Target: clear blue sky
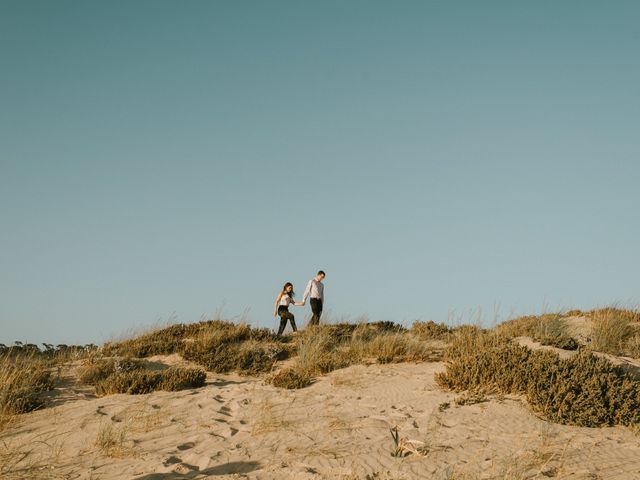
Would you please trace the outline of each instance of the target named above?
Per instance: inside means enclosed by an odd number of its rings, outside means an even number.
[[[327,1],[0,1],[0,341],[101,342],[127,330],[174,318],[185,323],[212,316],[220,306],[229,318],[248,310],[251,323],[273,327],[272,301],[284,282],[292,280],[299,294],[318,268],[326,270],[326,306],[334,315],[409,322],[419,319],[469,318],[474,308],[482,311],[485,320],[566,307],[587,308],[616,302],[633,307],[639,302],[640,242],[640,3],[633,1],[427,2]],[[309,311],[295,308],[298,319]]]

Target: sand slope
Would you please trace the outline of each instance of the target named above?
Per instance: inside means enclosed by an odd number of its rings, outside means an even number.
[[[305,390],[285,391],[264,384],[261,379],[224,375],[209,375],[207,387],[179,392],[161,392],[140,396],[116,395],[96,399],[88,388],[75,386],[70,378],[57,392],[55,406],[23,416],[19,423],[1,435],[5,453],[10,452],[13,459],[25,458],[15,467],[30,467],[29,478],[169,480],[182,478],[329,479],[509,478],[640,479],[640,439],[630,430],[622,427],[594,429],[553,425],[534,416],[520,397],[492,398],[477,404],[457,406],[454,401],[456,394],[440,391],[434,380],[434,373],[444,368],[442,363],[356,366],[332,373]],[[394,447],[389,429],[395,426],[411,447],[420,451],[400,458],[390,455]],[[112,448],[100,448],[96,443],[100,436],[116,440]],[[180,359],[156,357],[155,362],[177,363]]]

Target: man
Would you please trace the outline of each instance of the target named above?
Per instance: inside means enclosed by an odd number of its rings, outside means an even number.
[[[325,277],[325,271],[320,270],[314,278],[309,281],[303,295],[302,304],[303,306],[306,302],[306,298],[310,296],[310,302],[313,315],[310,322],[310,325],[319,325],[320,317],[322,313],[324,297],[323,292],[324,286],[322,281]]]

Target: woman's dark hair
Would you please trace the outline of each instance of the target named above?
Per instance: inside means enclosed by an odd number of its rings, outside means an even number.
[[[293,290],[293,285],[291,282],[287,282],[284,286],[282,292],[283,293],[290,296],[290,298],[293,298],[295,294]],[[288,287],[290,286],[292,287],[292,291],[289,293],[286,292],[287,287]]]

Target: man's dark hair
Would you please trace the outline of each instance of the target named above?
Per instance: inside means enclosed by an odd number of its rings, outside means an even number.
[[[323,270],[319,270],[317,273],[317,275],[321,275],[326,276],[325,272]]]

